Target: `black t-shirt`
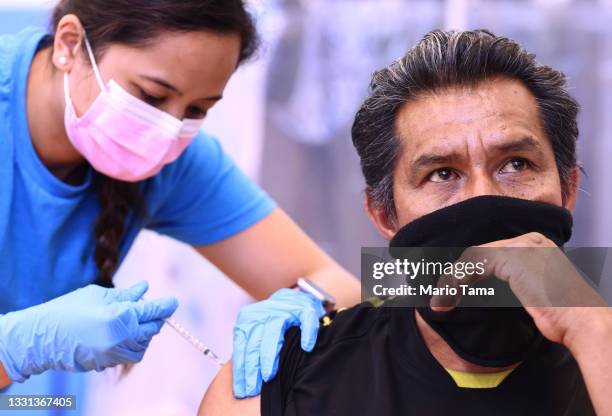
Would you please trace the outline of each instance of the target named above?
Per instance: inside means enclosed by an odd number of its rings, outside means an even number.
[[[542,343],[537,351],[515,369],[495,388],[461,388],[429,352],[417,328],[413,308],[385,307],[374,308],[367,303],[335,314],[332,324],[321,327],[315,349],[310,353],[302,352],[300,345],[300,331],[296,328],[289,329],[280,357],[279,374],[271,382],[264,384],[261,399],[261,416],[317,416],[458,415],[492,415],[585,416],[594,414],[582,377],[575,361],[563,346],[547,341]]]

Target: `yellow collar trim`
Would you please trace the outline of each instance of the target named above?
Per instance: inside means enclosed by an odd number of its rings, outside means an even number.
[[[514,370],[512,369],[497,373],[471,373],[447,369],[445,369],[453,379],[458,387],[463,388],[495,388]]]

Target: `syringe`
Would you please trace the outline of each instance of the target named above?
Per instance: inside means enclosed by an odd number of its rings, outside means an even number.
[[[206,356],[214,361],[220,367],[224,365],[220,358],[209,348],[204,345],[199,339],[194,336],[187,330],[181,325],[171,318],[168,318],[164,321],[186,340]]]
[[[197,349],[201,352],[207,357],[214,361],[218,366],[222,367],[226,363],[223,363],[216,353],[215,353],[209,348],[204,345],[198,338],[193,335],[186,329],[172,318],[168,318],[164,321],[171,327],[180,335]],[[144,301],[146,300],[143,296],[140,301]]]

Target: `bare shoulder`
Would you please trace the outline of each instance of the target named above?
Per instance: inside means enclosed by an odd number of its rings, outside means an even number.
[[[235,399],[232,392],[232,368],[230,362],[223,367],[217,375],[209,387],[201,403],[198,414],[200,416],[260,416],[260,396],[244,399]]]

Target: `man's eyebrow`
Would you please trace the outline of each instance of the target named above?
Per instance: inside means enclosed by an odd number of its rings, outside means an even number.
[[[412,162],[412,167],[417,168],[426,167],[432,165],[448,164],[460,158],[460,154],[456,152],[453,152],[445,154],[424,154],[420,156]]]
[[[528,136],[512,141],[495,145],[492,146],[495,151],[499,153],[508,153],[518,151],[532,151],[540,153],[542,152],[542,147],[540,143],[532,137]]]
[[[154,82],[176,93],[180,96],[184,95],[179,89],[170,83],[162,79],[155,77],[144,75],[140,75],[141,78]],[[205,100],[214,101],[218,101],[222,99],[222,94],[203,98],[201,99]]]
[[[417,182],[419,175],[419,171],[424,168],[431,166],[449,165],[453,162],[459,159],[462,156],[457,152],[449,152],[451,153],[439,154],[434,153],[426,154],[422,154],[411,163],[409,179],[412,183]]]

